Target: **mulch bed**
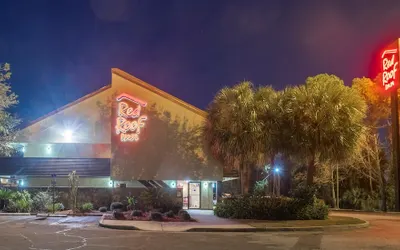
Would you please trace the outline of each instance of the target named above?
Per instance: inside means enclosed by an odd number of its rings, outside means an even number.
[[[123,212],[125,219],[125,220],[142,221],[151,221],[150,217],[150,213],[143,213],[143,217],[131,216],[131,211],[126,211],[128,212]],[[195,219],[191,218],[191,220],[187,221],[182,220],[179,216],[175,216],[171,218],[169,217],[163,216],[163,218],[162,222],[197,222]],[[104,217],[104,219],[111,220],[116,220],[113,216],[112,214],[105,214]]]

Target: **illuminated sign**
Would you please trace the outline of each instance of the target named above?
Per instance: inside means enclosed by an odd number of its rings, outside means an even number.
[[[140,100],[129,95],[125,94],[122,94],[116,98],[117,102],[117,115],[115,129],[116,134],[120,136],[120,142],[133,142],[139,140],[139,135],[141,130],[145,125],[146,119],[147,121],[147,116],[141,114],[141,109],[147,106],[147,103]]]
[[[396,42],[392,44],[383,52],[381,57],[382,75],[382,80],[383,88],[387,91],[394,89],[397,89],[398,85],[399,77],[399,52],[398,48],[397,41]]]

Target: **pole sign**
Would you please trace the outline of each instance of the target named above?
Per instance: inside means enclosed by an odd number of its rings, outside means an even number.
[[[397,39],[396,41],[392,43],[388,46],[386,47],[381,56],[381,60],[382,84],[385,91],[390,91],[390,92],[398,88],[399,86],[399,77],[400,79],[399,71],[400,73],[399,66],[399,43]]]

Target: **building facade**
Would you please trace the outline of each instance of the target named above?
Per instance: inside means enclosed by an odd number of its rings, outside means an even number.
[[[49,186],[52,180],[56,179],[58,187],[68,187],[67,174],[75,170],[80,177],[80,188],[138,188],[165,187],[181,189],[184,208],[194,208],[211,209],[216,201],[223,177],[223,166],[212,157],[205,146],[201,133],[201,128],[206,116],[205,112],[118,69],[112,69],[112,83],[35,121],[22,130],[15,145],[20,152],[20,157],[2,158],[0,164],[1,186],[16,185],[32,188]]]

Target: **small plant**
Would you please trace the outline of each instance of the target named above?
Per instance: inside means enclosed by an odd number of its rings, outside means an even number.
[[[53,204],[51,204],[47,205],[47,211],[51,213],[53,213],[57,211],[61,211],[65,209],[63,204],[61,203],[55,203],[54,206],[54,212],[53,209]]]
[[[81,211],[84,212],[89,212],[93,210],[94,208],[93,204],[89,202],[88,203],[84,203],[81,207]]]
[[[166,211],[165,216],[169,218],[173,218],[174,217],[174,213],[172,210],[167,212]]]
[[[181,215],[179,216],[182,221],[190,221],[191,219],[191,217],[189,213],[187,212],[185,213],[181,213]]]
[[[77,207],[77,199],[79,184],[79,175],[76,174],[76,171],[72,171],[68,176],[68,178],[70,186],[70,198],[72,205],[72,209],[74,213]]]
[[[132,210],[131,216],[134,217],[142,217],[143,215],[142,211],[140,210],[134,210],[133,212]]]
[[[125,197],[127,198],[128,205],[127,209],[128,207],[128,210],[132,210],[136,208],[136,200],[134,196],[129,196]]]
[[[9,204],[6,210],[9,212],[30,212],[31,210],[32,204],[32,200],[29,192],[25,190],[21,192],[18,191],[14,192],[10,195],[9,202]]]
[[[124,220],[126,219],[123,213],[123,212],[116,210],[115,211],[114,209],[113,214],[114,219],[119,220]]]
[[[32,201],[32,210],[38,212],[45,211],[49,208],[50,204],[52,207],[52,197],[50,193],[46,191],[40,191],[42,192],[38,192],[33,198]]]
[[[104,213],[107,212],[107,207],[100,207],[99,209],[99,213],[100,212]]]
[[[123,210],[124,206],[121,202],[113,202],[112,204],[111,202],[110,209],[112,211],[119,209],[117,210]]]
[[[162,221],[163,219],[162,214],[159,212],[151,212],[150,215],[150,219],[153,221]]]

